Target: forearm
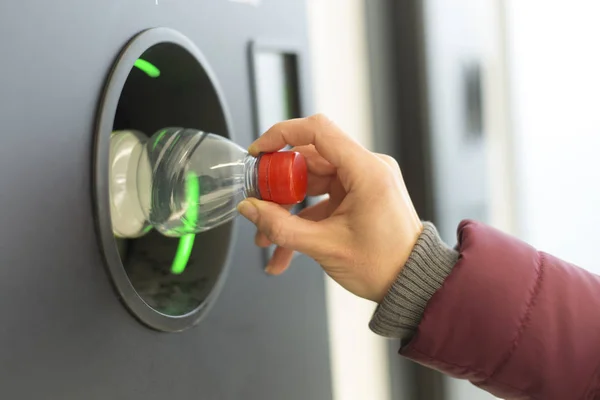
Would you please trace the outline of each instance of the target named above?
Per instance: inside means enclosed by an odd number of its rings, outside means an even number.
[[[422,283],[417,288],[421,296],[403,296],[399,293],[414,292],[406,289],[414,279],[408,272],[416,266],[407,264],[374,316],[371,326],[380,333],[405,339],[400,353],[417,362],[458,378],[467,379],[500,398],[565,399],[594,399],[600,392],[600,321],[597,315],[600,308],[600,277],[550,255],[540,252],[515,238],[480,223],[464,221],[458,229],[458,260],[440,285],[441,272],[437,275],[436,285]],[[428,258],[414,254],[410,256],[414,265],[426,264],[424,271],[430,274],[440,255]],[[413,319],[406,317],[406,309],[414,309]],[[428,299],[423,311],[423,296],[426,292]],[[424,248],[422,244],[412,252],[417,254]],[[441,257],[446,263],[446,268],[451,264],[449,258]],[[431,254],[447,254],[434,249]]]

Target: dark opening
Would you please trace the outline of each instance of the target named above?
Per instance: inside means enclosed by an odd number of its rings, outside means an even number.
[[[150,136],[161,128],[172,126],[194,128],[229,137],[225,115],[213,84],[199,61],[183,47],[170,43],[161,43],[146,50],[140,58],[154,65],[161,72],[158,77],[153,77],[136,67],[131,70],[119,100],[112,131],[130,129],[140,131]],[[223,226],[196,236],[192,253],[185,272],[180,275],[171,275],[170,268],[177,251],[179,239],[167,238],[154,231],[138,239],[130,240],[118,240],[118,247],[127,276],[138,295],[153,309],[168,316],[181,316],[189,313],[200,307],[210,293],[225,266],[232,232],[232,223]]]

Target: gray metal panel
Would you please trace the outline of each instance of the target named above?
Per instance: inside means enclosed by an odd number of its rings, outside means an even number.
[[[52,2],[26,1],[0,3],[0,48],[2,55],[0,86],[0,227],[0,397],[10,399],[225,399],[328,399],[331,394],[323,276],[317,265],[300,256],[285,276],[273,280],[260,272],[263,262],[261,251],[253,246],[253,227],[245,222],[238,224],[238,243],[227,283],[215,307],[198,327],[180,334],[164,334],[147,329],[132,318],[118,300],[110,284],[99,251],[92,214],[91,186],[91,161],[94,120],[101,89],[118,52],[133,35],[149,27],[166,26],[180,31],[194,41],[210,62],[228,102],[237,141],[245,147],[252,139],[252,114],[247,52],[248,42],[255,37],[288,37],[306,46],[304,1],[263,1],[259,8],[227,1],[159,0],[158,7],[153,0],[82,2],[60,0]]]

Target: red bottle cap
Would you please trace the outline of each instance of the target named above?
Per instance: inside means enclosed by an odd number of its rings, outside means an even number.
[[[304,156],[300,153],[288,151],[266,153],[261,155],[258,165],[258,181],[259,193],[262,200],[269,201],[284,205],[296,204],[302,202],[306,196],[307,186],[307,165]]]

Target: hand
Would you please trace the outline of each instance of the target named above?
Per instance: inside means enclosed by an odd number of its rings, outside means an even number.
[[[287,121],[275,125],[250,146],[249,151],[252,155],[280,150],[288,144],[306,157],[308,168],[308,196],[328,194],[329,198],[294,215],[279,205],[254,199],[243,200],[238,207],[239,212],[257,226],[257,245],[264,247],[274,243],[277,247],[265,271],[274,275],[282,274],[289,266],[294,250],[304,253],[318,262],[328,275],[349,291],[361,297],[378,302],[382,300],[405,264],[423,228],[408,194],[397,162],[391,157],[372,153],[350,138],[322,114],[307,118]]]

